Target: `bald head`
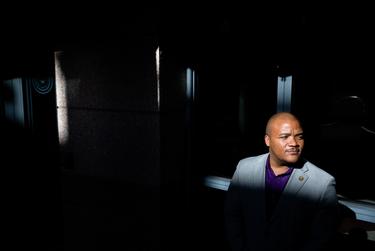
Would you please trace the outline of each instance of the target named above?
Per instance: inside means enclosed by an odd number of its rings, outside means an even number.
[[[298,122],[296,123],[300,124],[300,122],[298,118],[294,115],[288,112],[279,112],[270,117],[267,123],[265,134],[266,132],[266,135],[270,135],[273,127],[274,127],[275,124],[280,124],[285,121],[289,121]]]

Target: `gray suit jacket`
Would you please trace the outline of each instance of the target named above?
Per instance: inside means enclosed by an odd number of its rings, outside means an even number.
[[[337,207],[338,203],[336,193],[334,177],[306,160],[301,169],[294,169],[271,217],[266,219],[265,198],[265,170],[268,153],[262,155],[241,160],[238,164],[228,189],[225,211],[227,236],[232,250],[275,250],[279,251],[286,250],[322,250],[334,236],[336,228]]]

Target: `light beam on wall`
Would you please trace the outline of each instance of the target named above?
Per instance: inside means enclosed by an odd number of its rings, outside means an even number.
[[[195,97],[195,72],[193,69],[189,68],[187,68],[186,73],[186,95],[187,99],[191,102],[193,102]]]
[[[279,75],[278,80],[277,99],[277,112],[290,112],[291,108],[292,90],[292,76],[290,75],[291,76],[280,77]]]
[[[55,53],[55,65],[56,87],[56,92],[57,114],[58,132],[59,142],[60,146],[64,146],[68,143],[69,135],[68,117],[67,100],[67,94],[66,90],[67,86],[67,82],[66,77],[62,69],[61,63],[61,59],[63,52],[59,51]]]
[[[156,50],[155,54],[156,62],[156,71],[157,77],[156,75],[157,83],[157,106],[159,111],[160,109],[160,50],[159,46]]]

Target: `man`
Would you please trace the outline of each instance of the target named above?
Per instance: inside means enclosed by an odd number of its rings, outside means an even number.
[[[228,241],[233,251],[242,250],[275,250],[279,251],[288,250],[322,250],[329,247],[334,237],[337,223],[336,219],[338,202],[336,194],[334,177],[301,157],[304,144],[303,130],[299,120],[292,113],[283,112],[272,115],[267,124],[264,139],[269,151],[268,153],[243,159],[238,164],[228,189],[225,211],[226,215],[226,226]]]

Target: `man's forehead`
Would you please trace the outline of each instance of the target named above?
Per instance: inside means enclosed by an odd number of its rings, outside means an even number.
[[[303,131],[300,125],[294,126],[289,123],[283,123],[278,127],[280,132],[290,132],[292,131],[297,132],[301,132]]]

